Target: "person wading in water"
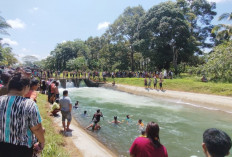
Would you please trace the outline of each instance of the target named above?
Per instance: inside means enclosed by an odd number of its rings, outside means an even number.
[[[102,111],[101,113],[99,108],[97,111],[93,116],[92,121],[93,123],[89,125],[86,129],[90,128],[91,126],[93,131],[94,131],[95,126],[99,124],[97,123],[100,122],[100,117],[103,117]],[[104,118],[103,119],[104,121]]]

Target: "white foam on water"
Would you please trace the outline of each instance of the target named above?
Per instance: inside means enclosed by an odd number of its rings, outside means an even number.
[[[67,89],[71,92],[68,93],[74,92],[71,94],[74,95],[78,93],[78,96],[84,98],[89,98],[91,95],[91,99],[93,99],[98,103],[109,103],[114,102],[112,103],[117,103],[120,105],[130,106],[133,107],[137,108],[144,107],[158,107],[168,109],[173,111],[177,111],[182,109],[182,106],[180,105],[172,105],[164,103],[159,102],[151,98],[146,97],[142,96],[136,96],[128,93],[112,90],[107,89],[103,88],[93,88],[85,87],[87,88],[71,89]]]
[[[203,106],[196,104],[185,102],[183,102],[180,100],[176,102],[178,104],[182,104],[192,106],[198,108],[202,108],[207,110],[218,111],[226,112],[227,113],[232,114],[232,111],[228,111],[222,110],[216,108]]]

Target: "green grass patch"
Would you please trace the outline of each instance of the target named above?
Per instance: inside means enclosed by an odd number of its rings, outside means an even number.
[[[172,79],[164,79],[163,86],[164,89],[166,90],[170,90],[181,91],[198,93],[209,94],[219,95],[226,96],[232,96],[232,84],[230,83],[224,83],[206,82],[201,82],[201,77],[193,76],[191,77],[187,76],[183,76],[181,77],[180,77]],[[133,86],[144,87],[144,78],[116,78],[114,79],[116,84],[122,84],[129,85]],[[107,82],[113,82],[113,79],[111,78],[107,78]],[[151,87],[153,87],[153,78],[152,81]],[[158,88],[160,87],[158,86],[157,86]]]
[[[42,117],[42,124],[45,129],[45,138],[46,142],[45,143],[45,147],[42,153],[42,156],[45,157],[69,157],[69,153],[63,148],[65,144],[64,141],[64,137],[56,132],[53,126],[51,118],[47,113],[46,102],[47,104],[47,96],[45,95],[39,94],[37,100],[37,104],[39,108],[40,113]]]

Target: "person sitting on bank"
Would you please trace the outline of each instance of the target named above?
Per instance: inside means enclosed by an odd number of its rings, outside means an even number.
[[[59,114],[57,114],[60,110],[59,99],[56,99],[56,100],[53,104],[51,111],[50,111],[53,116],[57,116]]]
[[[206,78],[204,74],[203,77],[201,79],[202,82],[208,82],[207,78]]]
[[[224,157],[229,155],[230,154],[229,150],[231,149],[232,142],[230,136],[229,138],[228,134],[222,131],[215,128],[209,128],[211,129],[207,129],[203,134],[203,140],[202,147],[206,157]]]

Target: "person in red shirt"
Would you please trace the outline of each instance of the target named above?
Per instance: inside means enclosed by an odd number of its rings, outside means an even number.
[[[159,126],[157,123],[153,122],[149,122],[147,125],[146,132],[147,138],[145,137],[137,137],[130,148],[130,155],[133,157],[168,157],[167,148],[160,143],[159,132]]]

